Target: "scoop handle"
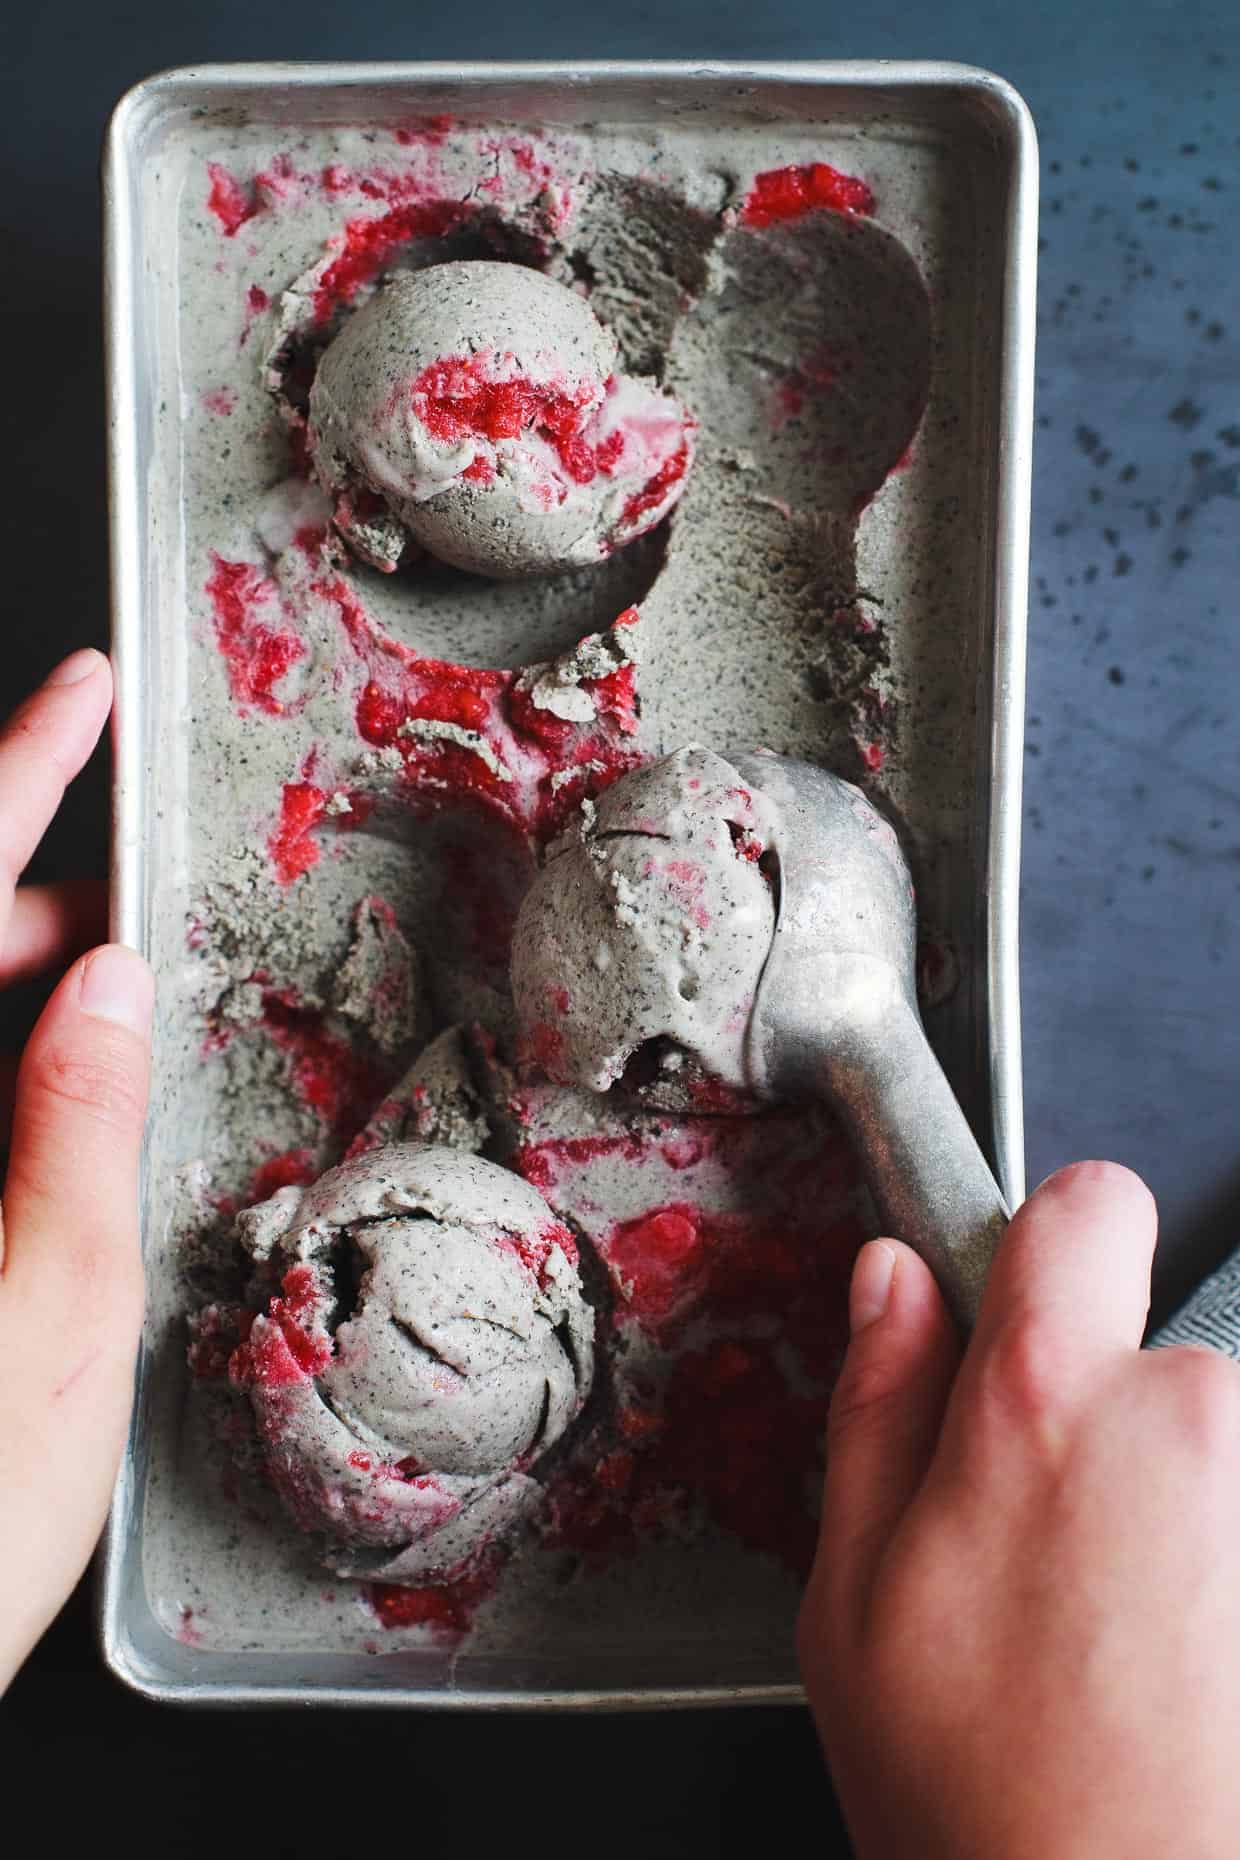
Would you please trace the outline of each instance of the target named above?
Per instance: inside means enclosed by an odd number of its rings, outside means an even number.
[[[967,1120],[928,1041],[914,1006],[898,999],[875,1027],[832,1058],[829,1096],[856,1143],[886,1231],[914,1248],[931,1268],[959,1325],[968,1332],[976,1318],[989,1265],[1009,1223],[1009,1212]]]

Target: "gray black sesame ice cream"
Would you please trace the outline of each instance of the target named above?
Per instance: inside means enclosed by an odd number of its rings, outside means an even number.
[[[269,1474],[287,1510],[302,1528],[322,1536],[325,1563],[340,1574],[416,1584],[458,1572],[535,1506],[542,1490],[530,1471],[573,1421],[591,1384],[594,1316],[582,1297],[575,1243],[536,1190],[506,1170],[458,1150],[400,1143],[366,1153],[328,1172],[309,1188],[288,1187],[237,1217],[241,1240],[264,1278],[277,1288],[230,1355],[229,1377],[249,1394]],[[209,1310],[198,1319],[199,1350],[215,1322]]]
[[[693,744],[620,779],[582,808],[577,825],[551,847],[546,864],[524,900],[514,935],[511,981],[527,1054],[551,1079],[601,1092],[622,1080],[649,1100],[701,1110],[726,1109],[718,1088],[741,1093],[747,1085],[746,1040],[752,1007],[775,927],[775,898],[761,858],[772,826],[767,798],[750,790],[729,761]]]
[[[618,374],[618,343],[579,294],[524,266],[494,261],[455,261],[396,276],[343,326],[319,364],[310,395],[310,445],[317,477],[334,501],[336,525],[356,554],[382,571],[396,568],[410,541],[457,567],[497,579],[536,576],[595,563],[653,527],[679,499],[691,459],[695,424],[681,404],[651,381]]]

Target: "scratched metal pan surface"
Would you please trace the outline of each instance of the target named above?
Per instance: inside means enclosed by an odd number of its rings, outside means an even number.
[[[903,730],[935,742],[891,801],[906,820],[916,815],[929,768],[942,788],[942,853],[918,872],[919,900],[946,933],[959,979],[927,1016],[929,1031],[1011,1204],[1023,1196],[1017,917],[1036,260],[1036,149],[1032,123],[1020,98],[996,76],[949,63],[233,66],[172,71],[141,84],[120,102],[109,133],[104,174],[113,635],[118,680],[114,809],[113,934],[149,954],[173,1003],[185,968],[185,916],[194,885],[193,785],[184,778],[184,742],[196,695],[188,632],[179,424],[185,416],[179,361],[184,320],[196,314],[192,280],[177,268],[178,150],[187,138],[270,126],[273,137],[313,137],[334,124],[383,127],[442,115],[477,124],[578,133],[585,126],[695,136],[706,151],[769,130],[778,143],[894,175],[912,171],[903,218],[911,242],[932,219],[940,231],[928,289],[935,330],[929,366],[951,372],[953,407],[918,436],[932,492],[925,523],[884,519],[882,497],[862,527],[860,571],[890,591],[889,624],[913,625],[930,571],[903,567],[902,538],[919,536],[947,578],[935,585],[933,633],[906,676]],[[704,1634],[652,1643],[637,1630],[557,1649],[554,1616],[521,1655],[408,1645],[334,1648],[313,1642],[213,1646],[185,1628],[155,1577],[166,1520],[166,1442],[187,1399],[182,1320],[172,1282],[169,1160],[185,1154],[187,1024],[162,1011],[141,1209],[151,1313],[139,1363],[135,1414],[102,1557],[99,1622],[104,1659],[117,1676],[152,1699],[188,1704],[610,1709],[785,1702],[801,1698],[785,1634],[733,1646],[723,1622]]]

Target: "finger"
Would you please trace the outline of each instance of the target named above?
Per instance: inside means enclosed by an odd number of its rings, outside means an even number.
[[[23,1054],[4,1207],[8,1247],[0,1287],[0,1488],[4,1493],[5,1527],[0,1536],[0,1687],[50,1621],[85,1566],[103,1522],[126,1428],[141,1307],[137,1197],[139,1156],[148,1077],[152,979],[144,962],[131,951],[108,945],[75,963],[48,1003]]]
[[[850,1298],[851,1339],[829,1412],[824,1510],[810,1605],[826,1609],[843,1645],[863,1624],[869,1596],[884,1550],[922,1484],[931,1461],[960,1352],[956,1331],[929,1268],[909,1247],[881,1239],[863,1247],[854,1269]]]
[[[21,982],[63,966],[107,935],[108,891],[104,881],[76,880],[44,885],[19,886],[15,893],[6,933],[0,949],[0,986]]]
[[[63,967],[106,935],[108,916],[108,887],[104,880],[77,880],[45,885],[20,886],[15,893],[6,937],[0,948],[0,986],[18,983]],[[0,1053],[0,1149],[7,1149],[11,1132],[18,1066],[17,1056]]]
[[[1154,1199],[1140,1178],[1119,1164],[1084,1161],[1061,1170],[1046,1180],[1016,1213],[991,1267],[966,1370],[988,1353],[999,1338],[1017,1329],[1035,1328],[1052,1360],[1086,1369],[1110,1358],[1116,1349],[1139,1348],[1149,1308],[1151,1265],[1158,1228]]]
[[[27,1044],[19,1068],[10,1158],[4,1193],[6,1244],[3,1294],[31,1294],[57,1312],[79,1307],[102,1268],[134,1250],[138,1164],[148,1090],[153,978],[141,956],[118,945],[106,945],[76,962],[55,990]]]
[[[109,661],[94,649],[85,649],[68,657],[0,729],[0,900],[7,912],[7,899],[61,803],[66,786],[80,772],[96,743],[111,706],[112,685]]]

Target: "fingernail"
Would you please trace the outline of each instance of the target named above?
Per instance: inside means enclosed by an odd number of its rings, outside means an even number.
[[[50,685],[71,685],[83,681],[96,671],[105,656],[93,648],[85,648],[73,653],[54,669],[46,681]]]
[[[867,1243],[858,1256],[852,1276],[849,1304],[850,1329],[854,1335],[876,1321],[883,1313],[888,1303],[895,1265],[895,1252],[889,1245],[880,1240]]]
[[[144,1038],[149,1032],[153,1015],[154,979],[149,967],[137,953],[121,945],[108,945],[92,953],[85,961],[80,986],[80,1006],[86,1014],[122,1025]]]

